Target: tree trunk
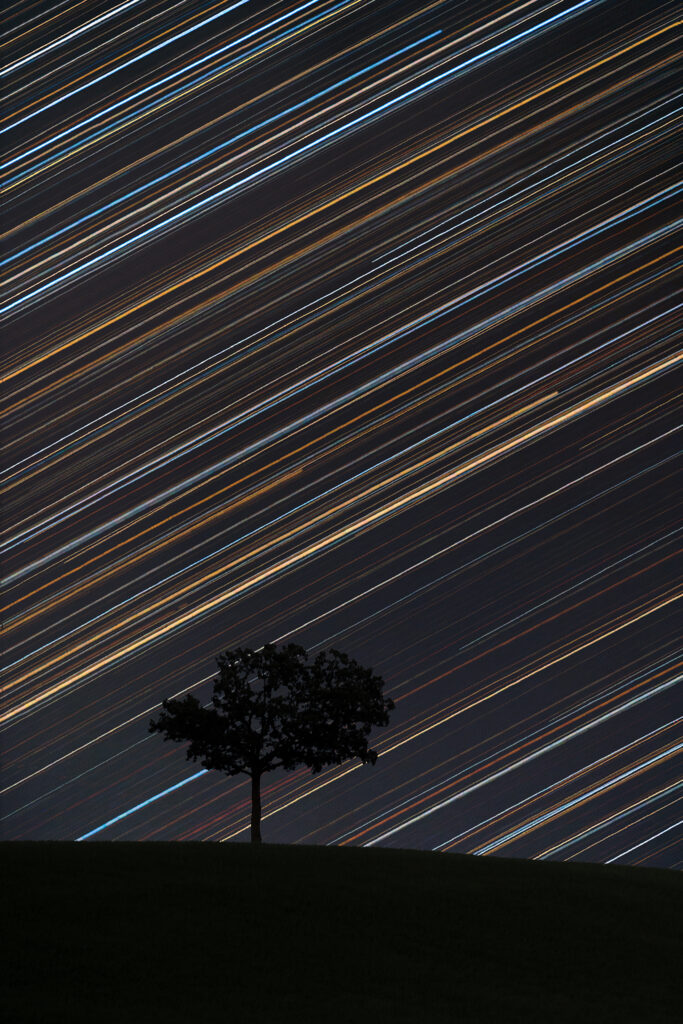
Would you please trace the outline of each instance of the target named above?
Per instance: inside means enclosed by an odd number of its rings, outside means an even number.
[[[254,773],[252,776],[252,802],[251,825],[251,843],[261,843],[261,833],[260,829],[261,815],[260,784],[260,773]]]

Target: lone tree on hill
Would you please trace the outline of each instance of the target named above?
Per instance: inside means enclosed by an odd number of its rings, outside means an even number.
[[[165,741],[188,742],[187,760],[200,761],[204,768],[219,770],[230,776],[244,773],[252,779],[251,842],[261,842],[260,822],[261,818],[260,786],[262,774],[277,768],[291,770],[305,765],[315,774],[327,766],[357,757],[364,763],[375,764],[378,754],[367,746],[372,726],[386,726],[395,703],[382,695],[383,679],[335,649],[319,653],[311,663],[304,648],[292,643],[277,648],[267,643],[259,652],[245,647],[222,653],[217,659],[219,677],[214,680],[213,707],[204,708],[194,696],[163,700],[163,712],[149,723],[149,732],[163,732]]]

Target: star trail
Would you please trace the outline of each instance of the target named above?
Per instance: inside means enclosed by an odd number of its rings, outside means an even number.
[[[682,867],[683,832],[680,457],[681,322],[681,19],[676,3],[603,0],[271,3],[133,0],[117,4],[44,0],[7,6],[2,39],[3,369],[3,682],[0,690],[1,814],[3,839],[245,841],[249,835],[249,781],[199,770],[146,731],[163,698],[191,692],[208,703],[217,653],[230,647],[292,641],[313,652],[336,646],[380,674],[397,710],[375,741],[379,762],[270,774],[262,789],[264,839],[271,842],[404,847],[485,855]]]

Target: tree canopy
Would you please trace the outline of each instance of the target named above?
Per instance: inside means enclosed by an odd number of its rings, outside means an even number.
[[[219,674],[214,683],[212,706],[205,707],[190,693],[182,699],[165,699],[159,717],[150,721],[149,731],[163,733],[165,740],[189,743],[186,758],[231,776],[243,773],[252,779],[251,840],[260,842],[260,785],[262,774],[278,768],[290,770],[306,765],[314,774],[327,766],[358,757],[364,763],[375,764],[378,754],[367,745],[373,727],[386,726],[395,704],[382,693],[384,682],[377,674],[335,649],[320,652],[311,662],[304,647],[291,643],[278,647],[269,643],[259,650],[241,647],[222,653],[217,659]]]

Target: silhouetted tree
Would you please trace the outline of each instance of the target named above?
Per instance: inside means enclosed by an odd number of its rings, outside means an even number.
[[[292,643],[279,647],[267,643],[260,652],[246,647],[224,652],[217,659],[219,677],[214,680],[213,706],[204,708],[194,696],[163,700],[163,712],[149,723],[149,731],[164,733],[164,739],[189,743],[187,758],[231,776],[243,773],[252,779],[251,842],[261,842],[260,824],[261,816],[260,787],[262,774],[277,768],[289,770],[306,765],[313,773],[356,756],[364,763],[375,764],[378,754],[367,746],[372,726],[387,726],[394,703],[382,695],[383,679],[336,649],[319,653],[311,663],[304,648]]]

